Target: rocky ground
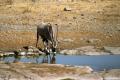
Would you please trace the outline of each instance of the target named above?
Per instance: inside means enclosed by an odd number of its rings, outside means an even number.
[[[84,46],[82,47],[70,49],[65,49],[57,52],[57,54],[70,55],[90,55],[88,56],[92,55],[90,56],[95,55],[120,55],[120,47],[108,47],[106,46],[102,47],[88,46]],[[24,50],[9,51],[0,51],[0,57],[13,55],[20,56],[24,56],[29,55],[27,56],[32,55],[39,55],[37,56],[42,55],[46,54],[45,53],[41,51],[37,48],[32,46],[29,46],[28,49]]]
[[[41,64],[25,63],[27,64],[23,63],[9,63],[11,64],[0,63],[0,80],[119,80],[120,78],[120,71],[119,69],[115,69],[107,71],[94,72],[90,67],[86,66],[73,67],[69,66],[51,64],[52,65],[45,64]]]
[[[70,55],[90,55],[88,56],[97,55],[120,55],[120,47],[108,47],[106,46],[102,47],[88,46],[84,46],[82,47],[70,49],[66,49],[58,51],[57,54]],[[15,55],[18,56],[24,56],[29,55],[27,56],[34,55],[39,55],[37,56],[42,55],[46,54],[45,53],[41,51],[37,48],[32,46],[28,46],[28,49],[23,50],[19,49],[21,50],[9,51],[0,51],[0,57],[5,56]]]
[[[88,46],[84,46],[82,47],[71,49],[65,49],[60,51],[61,54],[70,55],[120,55],[120,47],[108,47],[106,46],[102,47]]]
[[[86,46],[90,45],[95,46],[120,46],[120,14],[120,5],[119,7],[120,1],[118,0],[87,0],[83,0],[76,2],[33,2],[27,1],[29,2],[23,2],[19,3],[9,2],[7,4],[7,0],[4,5],[4,1],[2,0],[1,0],[0,9],[0,50],[10,50],[23,48],[23,46],[35,46],[36,40],[36,25],[37,25],[41,22],[49,22],[52,24],[58,24],[59,26],[59,32],[58,37],[59,45],[59,49],[67,49],[78,48],[82,46]],[[40,42],[38,47],[42,47],[42,43]],[[16,1],[18,0],[13,0]]]

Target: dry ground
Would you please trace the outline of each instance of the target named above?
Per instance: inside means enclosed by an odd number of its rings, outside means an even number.
[[[12,63],[10,64],[0,63],[0,80],[5,80],[3,79],[12,80],[60,80],[65,78],[63,77],[72,78],[70,77],[75,78],[76,78],[80,76],[81,75],[88,74],[92,72],[90,71],[85,67],[78,68],[74,67],[66,67],[63,65],[58,65],[52,64],[54,65],[48,64],[36,64],[30,63],[32,64],[28,63]],[[57,79],[60,78],[62,79]]]
[[[120,46],[120,1],[118,0],[100,0],[92,1],[84,0],[86,1],[70,2],[61,2],[35,3],[30,2],[26,3],[14,3],[11,5],[0,4],[0,23],[2,27],[7,26],[19,25],[22,26],[31,26],[35,27],[41,22],[49,22],[54,24],[54,23],[59,25],[59,37],[58,35],[59,47],[60,49],[67,48],[74,48],[82,46],[90,45],[99,46],[105,46],[103,45],[110,46]],[[23,31],[18,31],[19,29],[17,26],[16,30],[10,31],[9,29],[5,28],[0,28],[0,48],[8,49],[17,48],[21,47],[25,45],[30,45],[35,46],[36,38],[36,32],[34,27],[34,30],[28,31],[27,30],[28,27],[23,29]],[[66,11],[62,10],[66,7],[71,8],[71,11]]]

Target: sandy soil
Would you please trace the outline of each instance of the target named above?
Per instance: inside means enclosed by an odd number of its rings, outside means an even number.
[[[66,66],[57,64],[58,65],[54,64],[42,64],[26,63],[0,63],[0,80],[119,80],[120,78],[120,69],[114,69],[106,71],[102,71],[96,72],[92,71],[91,68],[85,66],[77,67]]]
[[[62,3],[56,2],[51,2],[47,3],[43,2],[39,2],[31,3],[33,2],[17,3],[11,3],[10,5],[6,4],[1,4],[0,7],[0,46],[1,50],[10,50],[18,48],[18,49],[23,47],[24,46],[31,46],[29,45],[35,46],[36,40],[36,25],[37,25],[41,22],[49,22],[53,24],[58,24],[59,26],[59,36],[58,34],[59,47],[60,49],[69,48],[76,48],[82,46],[90,45],[97,46],[120,46],[120,14],[120,1],[118,0],[102,0],[92,1],[84,0],[86,1],[70,2],[60,2]],[[71,10],[69,11],[64,11],[64,8],[68,8]],[[39,43],[40,47],[42,47],[42,43]]]
[[[92,72],[89,69],[89,68],[82,66],[84,67],[69,67],[62,65],[56,64],[58,65],[52,64],[53,65],[47,64],[42,64],[26,63],[27,64],[23,63],[9,63],[11,64],[0,63],[1,67],[0,65],[0,80],[8,79],[9,80],[59,80],[67,78],[72,78],[73,80],[76,76],[76,80],[80,75],[89,74]]]

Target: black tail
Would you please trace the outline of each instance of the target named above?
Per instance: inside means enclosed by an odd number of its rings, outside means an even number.
[[[37,46],[39,38],[39,34],[37,30],[37,36],[36,47],[39,47]]]

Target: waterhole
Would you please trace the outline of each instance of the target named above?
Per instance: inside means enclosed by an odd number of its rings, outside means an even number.
[[[105,70],[112,69],[120,69],[120,55],[109,55],[93,56],[88,56],[72,55],[62,55],[58,54],[54,56],[52,54],[51,58],[50,56],[42,56],[44,55],[40,56],[20,56],[14,57],[16,56],[10,56],[2,57],[1,56],[0,61],[2,61],[6,63],[19,62],[30,63],[43,64],[41,63],[56,64],[61,64],[74,66],[78,65],[76,66],[89,66],[93,68],[95,70],[102,70],[107,69]]]

